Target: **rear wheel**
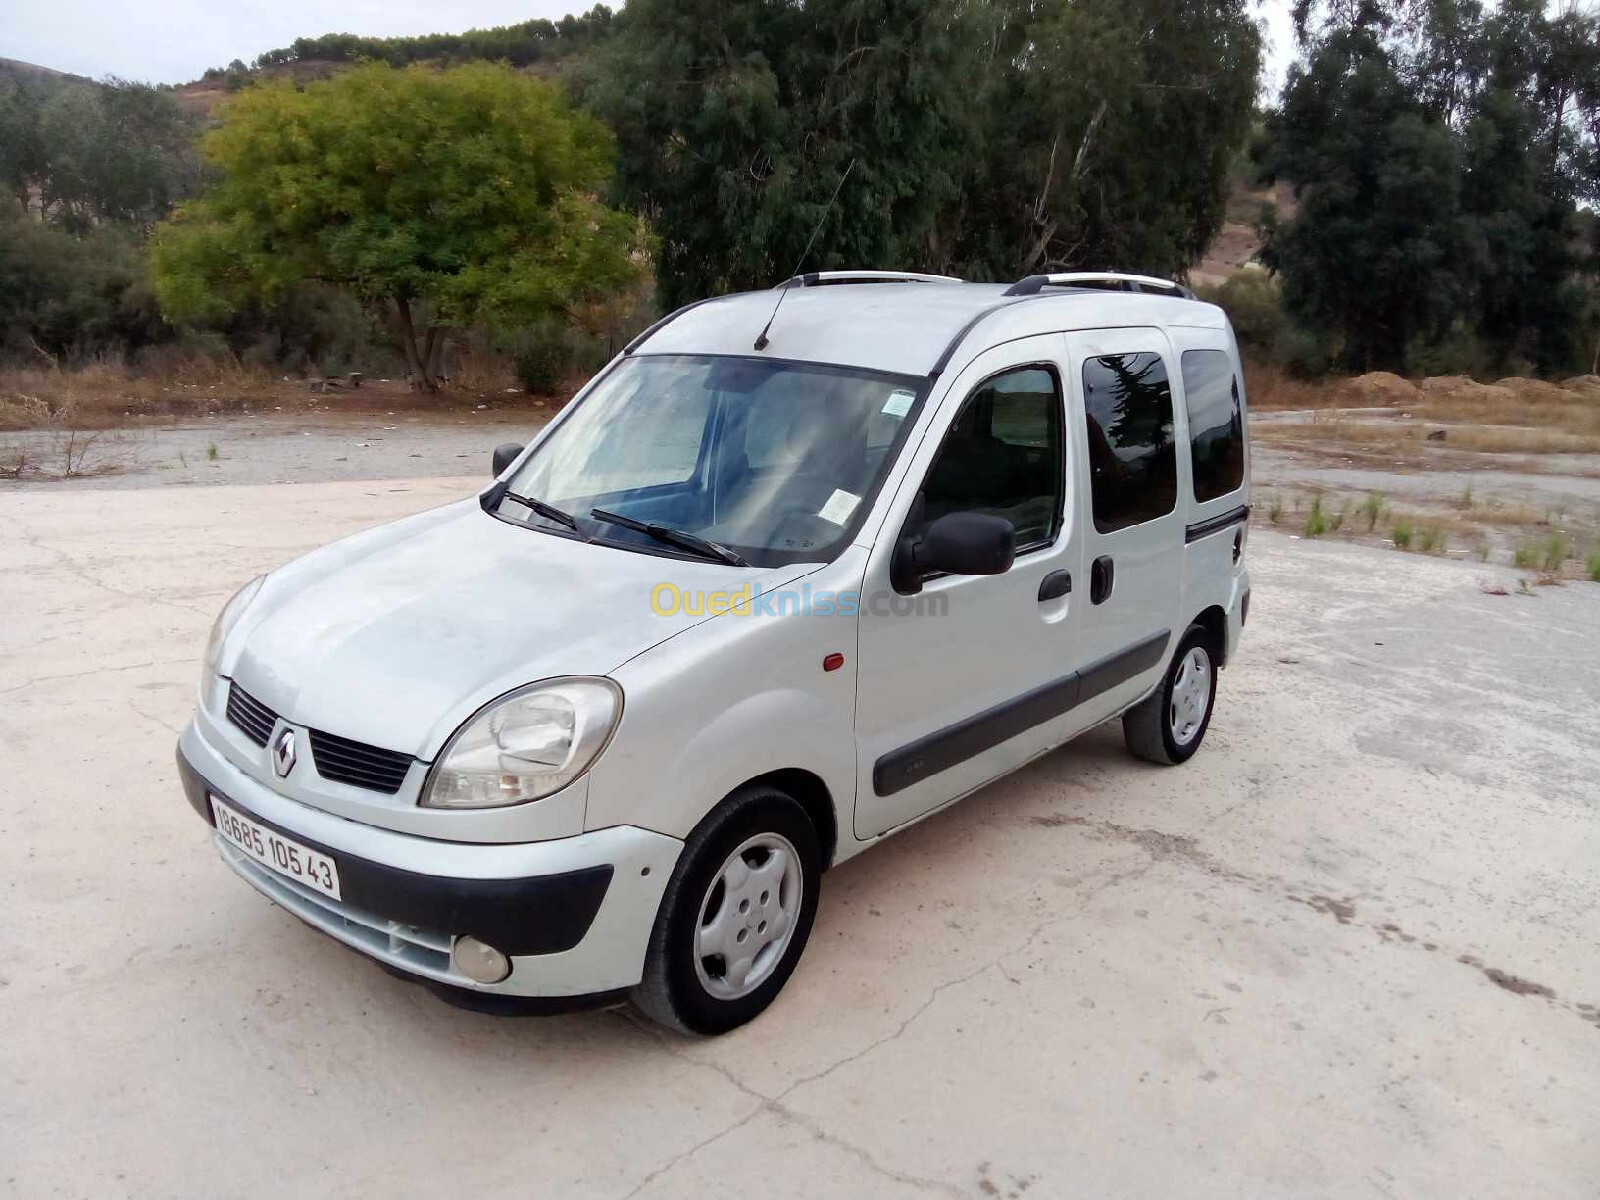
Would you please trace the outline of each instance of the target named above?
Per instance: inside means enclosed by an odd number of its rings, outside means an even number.
[[[1184,762],[1197,751],[1207,731],[1214,703],[1217,675],[1212,635],[1201,625],[1191,625],[1183,637],[1161,685],[1139,704],[1123,715],[1125,742],[1135,756],[1157,764],[1172,765]]]
[[[714,810],[690,837],[662,901],[649,947],[644,975],[629,997],[647,1016],[683,1032],[720,1034],[754,1018],[770,1004],[794,970],[808,938],[816,910],[821,863],[820,843],[814,826],[798,802],[779,789],[758,785],[738,790]]]

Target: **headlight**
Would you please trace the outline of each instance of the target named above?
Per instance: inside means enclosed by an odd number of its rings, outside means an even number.
[[[223,641],[228,633],[258,592],[265,579],[264,575],[250,580],[229,599],[217,617],[211,629],[203,663],[202,690],[215,672]]]
[[[550,795],[583,775],[607,743],[622,710],[622,691],[611,681],[601,677],[547,680],[510,693],[483,708],[449,739],[432,769],[422,795],[422,805],[439,808],[486,808],[517,804]]]

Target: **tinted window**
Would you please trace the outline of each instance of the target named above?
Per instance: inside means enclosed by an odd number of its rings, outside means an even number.
[[[1244,469],[1244,435],[1239,384],[1226,353],[1214,350],[1196,350],[1183,353],[1181,363],[1191,442],[1194,494],[1196,501],[1210,501],[1242,486]]]
[[[928,473],[923,490],[925,520],[930,521],[953,511],[976,511],[1002,516],[1013,522],[1018,550],[1050,542],[1057,532],[1061,510],[1063,454],[1060,392],[1054,373],[1046,368],[1029,367],[1003,373],[983,383],[965,402]]]
[[[1095,527],[1103,534],[1160,517],[1172,511],[1176,500],[1176,464],[1170,384],[1163,360],[1154,352],[1095,357],[1085,362],[1083,375]]]

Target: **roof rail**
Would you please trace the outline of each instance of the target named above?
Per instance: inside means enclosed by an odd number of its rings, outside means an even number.
[[[965,281],[953,276],[922,273],[869,270],[841,270],[831,271],[811,272],[795,276],[784,284],[778,286],[795,285],[806,287],[823,286],[833,284],[917,282],[936,283],[960,283]]]
[[[1076,272],[1028,275],[1010,286],[1003,294],[1007,296],[1035,295],[1048,286],[1079,286],[1107,288],[1111,290],[1172,294],[1193,300],[1195,294],[1186,286],[1173,281],[1151,276],[1107,271],[1103,272]]]

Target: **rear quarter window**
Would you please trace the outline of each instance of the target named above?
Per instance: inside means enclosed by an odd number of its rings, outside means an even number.
[[[1244,431],[1239,383],[1228,354],[1215,350],[1193,350],[1182,353],[1181,366],[1190,434],[1194,498],[1198,503],[1218,498],[1238,489],[1244,481]]]

